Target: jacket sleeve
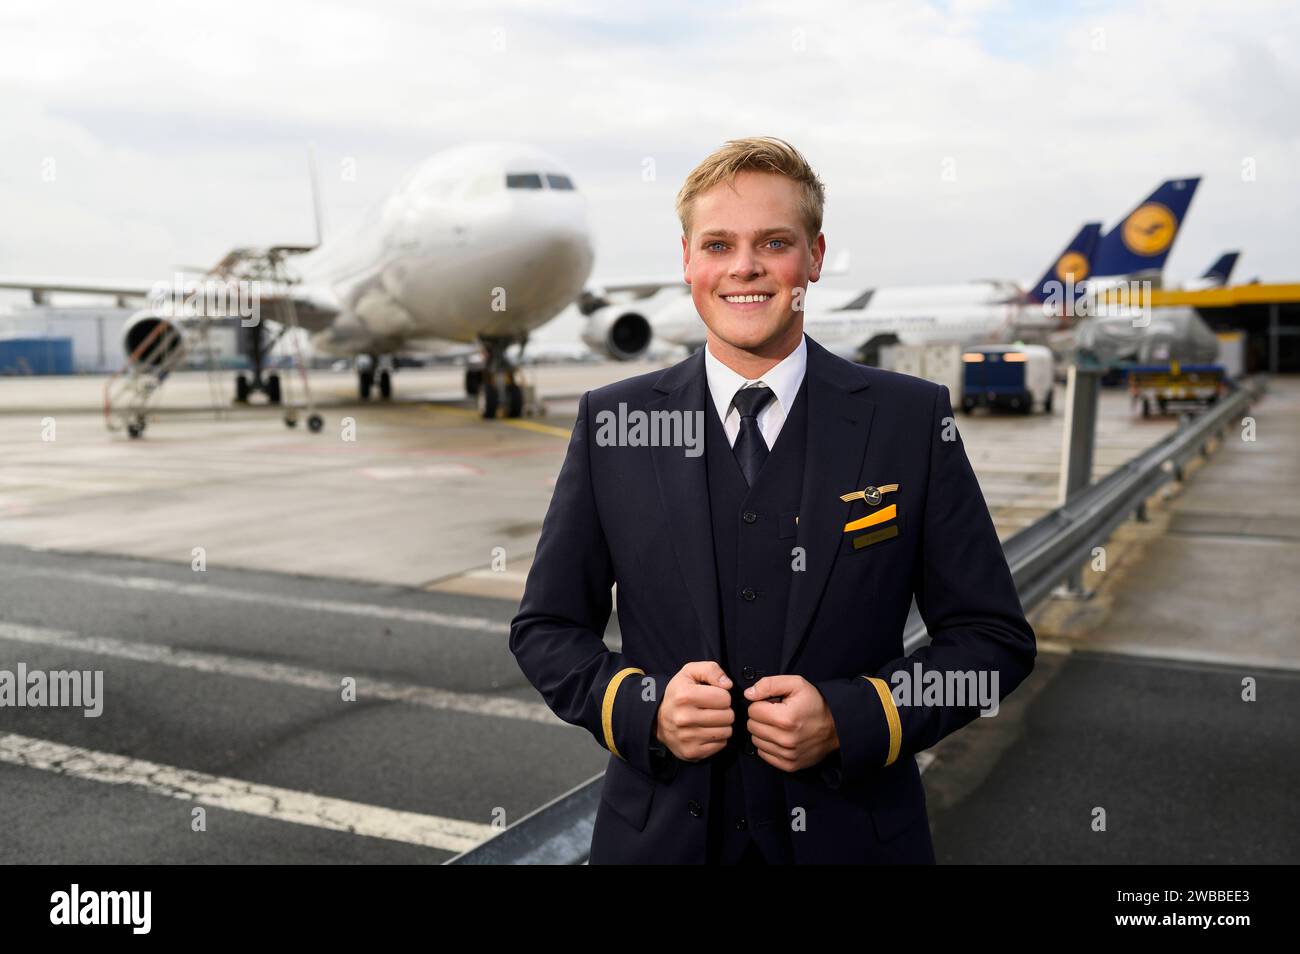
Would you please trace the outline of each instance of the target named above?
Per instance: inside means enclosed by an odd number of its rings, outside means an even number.
[[[624,654],[611,651],[602,640],[612,610],[613,563],[599,517],[592,482],[591,428],[588,413],[589,393],[582,394],[578,416],[546,516],[519,610],[511,623],[509,646],[524,674],[560,720],[586,728],[599,744],[643,773],[662,781],[676,772],[676,759],[669,753],[652,752],[658,706],[672,674],[647,673]]]
[[[822,774],[829,784],[856,779],[926,749],[979,716],[980,705],[915,704],[910,684],[903,705],[896,704],[894,673],[905,673],[909,683],[914,682],[919,664],[924,687],[935,671],[947,686],[946,672],[996,674],[999,703],[1032,671],[1036,652],[1035,635],[1024,614],[1000,541],[956,427],[947,388],[940,385],[935,394],[926,492],[923,507],[920,549],[913,573],[913,589],[931,641],[911,655],[894,659],[879,670],[817,683],[835,722],[840,748],[823,762]]]

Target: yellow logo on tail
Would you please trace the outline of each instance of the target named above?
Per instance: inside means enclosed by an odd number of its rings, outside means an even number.
[[[1163,204],[1151,202],[1143,205],[1133,212],[1123,224],[1121,235],[1124,244],[1135,254],[1143,256],[1153,256],[1165,250],[1172,242],[1177,226],[1177,222],[1172,212]]]
[[[1089,271],[1089,265],[1086,256],[1076,251],[1066,251],[1060,258],[1056,266],[1055,273],[1060,281],[1077,283],[1087,278]]]

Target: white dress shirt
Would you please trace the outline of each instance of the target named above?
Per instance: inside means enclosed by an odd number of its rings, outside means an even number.
[[[763,385],[771,389],[775,396],[759,411],[757,423],[769,451],[773,448],[778,435],[798,393],[805,374],[807,361],[806,338],[801,334],[798,346],[787,356],[757,379],[747,380],[717,359],[705,344],[705,367],[708,387],[729,442],[733,447],[740,428],[740,412],[731,404],[735,393],[744,387]]]

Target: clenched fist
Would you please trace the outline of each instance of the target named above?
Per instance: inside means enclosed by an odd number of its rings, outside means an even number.
[[[775,675],[763,677],[743,693],[749,701],[747,727],[759,756],[772,765],[786,772],[792,772],[818,764],[825,756],[839,747],[839,740],[831,713],[819,690],[799,675]]]
[[[657,716],[655,736],[678,758],[690,762],[699,761],[722,750],[730,737],[735,716],[731,706],[731,681],[716,661],[700,661],[686,664],[668,683]]]

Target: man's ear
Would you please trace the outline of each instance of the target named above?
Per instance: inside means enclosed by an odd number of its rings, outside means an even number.
[[[683,263],[683,271],[684,279],[687,284],[691,284],[690,263],[690,258],[688,241],[687,236],[683,235],[681,241],[682,241]]]
[[[815,282],[819,280],[821,270],[823,266],[826,245],[824,233],[819,233],[816,241],[811,248],[811,259],[812,259],[809,277],[809,282]]]

